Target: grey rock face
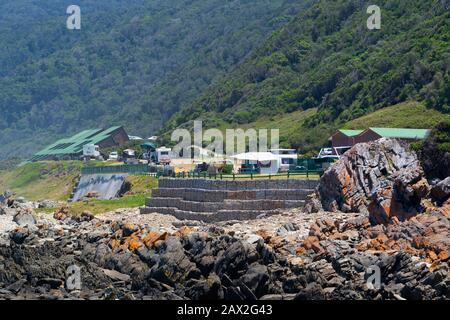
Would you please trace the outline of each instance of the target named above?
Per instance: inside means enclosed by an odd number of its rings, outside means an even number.
[[[441,203],[449,199],[450,195],[450,177],[447,177],[447,178],[441,181],[432,187],[431,191],[431,195],[434,200],[440,203]]]
[[[13,193],[10,191],[8,190],[6,191],[2,194],[0,194],[0,203],[2,203],[7,202],[5,201],[12,197]]]
[[[423,170],[415,153],[409,149],[408,145],[395,139],[383,138],[377,141],[357,144],[325,172],[320,181],[316,196],[307,205],[313,212],[318,210],[318,199],[325,211],[364,212],[370,215],[374,223],[384,223],[395,215],[401,220],[405,219],[421,211],[421,199],[427,196],[430,188],[424,176]]]
[[[310,227],[310,236],[297,245],[305,244],[304,249],[297,252],[287,253],[296,242],[291,243],[280,239],[276,231],[255,241],[247,241],[246,237],[239,238],[207,226],[200,230],[186,230],[162,237],[152,242],[143,242],[150,230],[138,225],[134,227],[121,222],[104,221],[100,227],[97,221],[58,221],[59,228],[43,227],[42,217],[38,216],[37,227],[19,227],[10,233],[9,244],[0,244],[0,298],[87,299],[190,299],[198,300],[213,299],[253,300],[258,299],[425,299],[448,299],[448,256],[444,255],[449,243],[443,241],[441,250],[433,249],[440,256],[430,272],[430,265],[407,252],[398,250],[374,251],[360,249],[360,242],[364,234],[379,229],[385,230],[387,239],[395,239],[403,243],[410,236],[403,228],[403,223],[393,226],[396,230],[383,226],[370,226],[366,217],[340,221],[329,218],[319,219],[317,228]],[[80,268],[83,280],[81,290],[68,289],[65,284],[68,268],[75,265]],[[438,216],[420,215],[413,220],[427,219],[433,229],[440,228],[446,240],[448,225],[443,214]],[[366,284],[370,275],[367,270],[372,266],[379,266],[381,273],[381,288],[369,289]],[[297,224],[279,223],[280,227],[287,232],[297,229]],[[426,240],[427,249],[434,243]],[[367,234],[367,241],[375,238]],[[349,230],[357,234],[351,236]]]
[[[36,218],[31,211],[25,210],[21,210],[14,216],[13,221],[16,222],[19,226],[34,225],[36,224]]]

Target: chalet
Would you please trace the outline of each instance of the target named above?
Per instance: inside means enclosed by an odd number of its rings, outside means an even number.
[[[333,147],[334,148],[350,147],[358,143],[374,141],[384,137],[387,138],[394,138],[409,141],[419,140],[424,139],[429,135],[430,131],[429,129],[422,129],[400,128],[369,128],[365,130],[340,130],[333,135],[330,139]]]
[[[339,130],[330,138],[332,145],[334,148],[347,147],[353,146],[356,142],[355,141],[355,137],[362,133],[365,130],[346,130],[342,129],[340,130]]]
[[[69,138],[62,139],[35,154],[29,161],[56,160],[69,160],[80,159],[83,153],[83,146],[88,145],[96,145],[100,148],[107,148],[122,145],[129,141],[129,138],[123,127],[119,126],[104,129],[92,129],[83,131]]]

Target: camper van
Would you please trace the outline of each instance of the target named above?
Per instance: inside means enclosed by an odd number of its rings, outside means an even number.
[[[155,159],[157,164],[170,164],[172,155],[172,150],[171,148],[167,148],[163,146],[164,147],[157,148],[155,152],[156,152],[156,159]]]
[[[298,159],[297,151],[294,149],[271,149],[270,152],[276,156],[278,157],[278,161],[279,171],[283,172],[288,171],[291,165],[295,164],[297,159]]]
[[[90,159],[99,159],[101,156],[98,145],[91,144],[87,144],[83,146],[83,159],[89,160]]]

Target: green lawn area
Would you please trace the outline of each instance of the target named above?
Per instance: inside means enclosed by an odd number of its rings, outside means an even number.
[[[110,200],[100,200],[94,199],[87,201],[81,202],[76,202],[68,204],[70,213],[75,214],[80,214],[84,211],[88,211],[94,214],[99,214],[123,208],[131,208],[143,206],[145,202],[145,198],[149,195],[143,194],[136,194]],[[44,213],[48,213],[50,214],[54,213],[55,209],[36,209],[36,212]]]
[[[90,201],[86,202],[77,202],[70,204],[70,211],[76,214],[81,213],[84,211],[88,211],[94,214],[102,213],[122,208],[128,208],[139,207],[144,205],[145,199],[148,195],[144,194],[138,194],[134,195],[131,195],[120,198],[109,200],[98,200],[94,199]]]
[[[5,170],[0,172],[0,192],[7,190],[11,190],[18,196],[22,196],[29,200],[35,201],[46,199],[60,201],[66,201],[69,197],[81,172],[81,168],[85,165],[82,161],[41,161],[43,162],[28,163],[10,170]],[[111,200],[99,200],[93,199],[86,202],[78,202],[68,204],[72,213],[80,213],[87,210],[95,214],[106,212],[121,208],[138,207],[143,205],[146,197],[151,194],[151,189],[157,186],[157,179],[153,177],[142,175],[130,175],[125,180],[128,190],[123,197]],[[38,212],[54,213],[55,209],[39,209]],[[101,165],[103,162],[92,161],[88,165]]]
[[[0,192],[7,189],[11,190],[19,196],[22,196],[29,200],[39,200],[43,199],[60,200],[66,200],[70,195],[76,183],[76,179],[80,173],[83,163],[80,161],[41,161],[43,162],[28,163],[11,170],[7,170],[0,172]]]

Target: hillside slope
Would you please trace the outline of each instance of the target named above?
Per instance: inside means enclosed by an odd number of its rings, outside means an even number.
[[[5,0],[0,3],[0,132],[0,159],[17,155],[27,156],[56,139],[87,128],[125,125],[131,135],[152,135],[160,128],[163,120],[192,101],[212,82],[244,57],[271,32],[291,20],[296,13],[311,0],[135,0],[131,1],[119,0],[104,1],[92,0],[76,1],[81,8],[82,21],[81,30],[73,31],[66,30],[66,10],[69,3],[64,0]]]
[[[79,161],[44,161],[42,162],[28,163],[12,169],[4,170],[0,170],[0,195],[7,190],[14,192],[15,197],[24,197],[29,201],[49,200],[66,202],[70,196],[79,179],[84,163]],[[143,206],[145,198],[151,193],[151,189],[157,186],[157,178],[144,175],[128,175],[125,180],[124,193],[122,197],[110,200],[102,200],[92,199],[88,202],[84,201],[70,204],[71,211],[80,213],[84,210],[88,210],[94,213],[98,213],[121,208]],[[90,165],[104,165],[104,162],[95,162],[90,162]],[[54,211],[51,209],[45,211],[52,212]]]
[[[252,123],[263,117],[276,117],[296,111],[317,108],[317,113],[306,120],[298,130],[303,132],[290,144],[300,146],[304,151],[324,143],[331,132],[349,121],[383,108],[411,100],[419,101],[428,108],[447,115],[450,111],[450,14],[448,1],[415,0],[411,1],[381,0],[377,3],[382,9],[382,30],[368,30],[366,26],[368,2],[359,0],[320,0],[307,10],[299,14],[291,23],[272,34],[268,40],[230,73],[208,89],[202,97],[173,117],[163,132],[168,132],[177,126],[188,126],[191,119],[203,119],[207,127],[222,126],[224,122],[234,125]],[[423,112],[422,118],[427,119],[427,113]]]

